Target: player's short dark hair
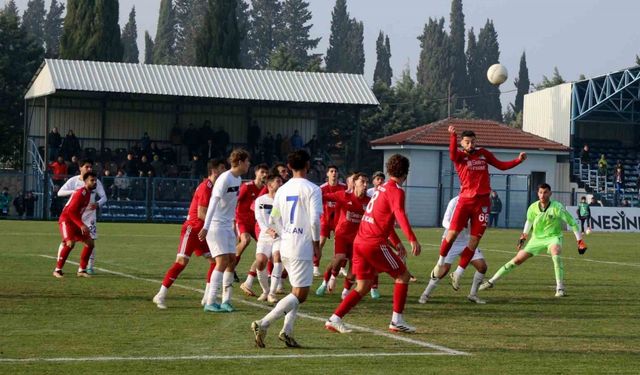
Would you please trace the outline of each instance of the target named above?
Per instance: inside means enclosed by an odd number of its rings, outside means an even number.
[[[88,172],[82,176],[83,181],[85,181],[90,177],[92,177],[97,178],[97,174],[93,171],[89,171],[91,172]]]
[[[551,186],[548,184],[546,183],[542,183],[538,185],[538,190],[541,189],[546,189],[550,191],[551,191]]]
[[[331,169],[335,169],[337,171],[339,170],[337,166],[335,164],[331,164],[327,166],[327,171]]]
[[[385,175],[382,171],[377,171],[373,173],[372,178],[373,179],[377,177],[382,177],[380,178],[385,179],[386,176]]]
[[[238,166],[240,162],[243,162],[250,158],[250,156],[249,152],[241,148],[237,148],[239,149],[234,149],[231,153],[229,157],[229,162],[233,168],[233,166]]]
[[[271,182],[278,178],[283,178],[277,173],[270,173],[267,177],[266,181],[268,185]]]
[[[581,201],[586,201],[586,197],[584,196],[582,196],[581,199]]]
[[[264,170],[268,172],[269,170],[269,168],[267,164],[265,163],[260,163],[254,167],[254,171],[256,172],[260,170]]]
[[[403,177],[408,175],[409,167],[409,159],[399,154],[393,154],[388,160],[386,164],[387,172],[390,176],[395,177]]]
[[[475,132],[474,132],[470,130],[466,130],[462,132],[461,135],[462,138],[467,137],[471,137],[475,138],[476,136]]]
[[[207,166],[207,171],[209,176],[212,175],[213,171],[219,168],[220,165],[225,165],[225,161],[222,159],[212,159],[208,161]]]
[[[287,158],[287,161],[290,168],[296,171],[299,171],[304,169],[311,158],[308,152],[304,150],[297,150],[290,153]]]
[[[367,174],[360,172],[355,172],[352,176],[352,181],[354,182],[360,178],[363,177],[368,180],[369,178]]]
[[[88,158],[83,158],[78,164],[79,167],[81,167],[85,165],[85,164],[89,164],[93,166],[94,162],[92,159]]]

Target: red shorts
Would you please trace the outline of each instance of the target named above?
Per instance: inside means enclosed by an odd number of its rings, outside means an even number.
[[[347,259],[352,259],[353,255],[353,239],[343,236],[337,236],[337,234],[335,238],[334,249],[334,254],[344,254]]]
[[[74,223],[70,221],[63,221],[59,223],[59,227],[62,238],[64,242],[70,241],[77,242],[79,241],[84,242],[91,239],[89,231],[86,235],[83,235],[81,229]]]
[[[248,233],[249,234],[255,239],[253,240],[257,240],[257,236],[255,230],[256,221],[238,220],[237,220],[236,223],[236,231],[238,236],[239,236],[244,233]]]
[[[204,225],[195,225],[184,223],[181,230],[181,235],[177,253],[185,258],[189,258],[194,252],[196,256],[201,256],[210,257],[211,255],[206,240],[201,242],[198,238],[198,234]]]
[[[331,220],[327,219],[325,220],[321,220],[320,235],[322,237],[331,238],[331,234],[332,230],[335,234],[336,224],[337,224],[335,220]]]
[[[450,224],[449,229],[460,232],[465,228],[470,220],[470,235],[481,238],[486,229],[489,218],[490,199],[488,195],[484,196],[477,196],[473,198],[466,198],[460,197],[457,204]]]
[[[407,269],[401,258],[385,244],[363,244],[355,242],[353,246],[353,272],[358,280],[373,280],[377,274],[383,272],[388,273],[391,277],[396,278],[405,273]]]

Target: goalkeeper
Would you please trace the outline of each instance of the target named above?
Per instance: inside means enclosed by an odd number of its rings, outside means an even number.
[[[579,253],[584,254],[587,249],[575,220],[561,203],[550,199],[552,194],[551,188],[547,183],[539,185],[537,193],[539,200],[530,205],[527,211],[527,219],[517,247],[518,252],[514,258],[505,264],[488,280],[481,285],[479,290],[491,289],[499,279],[510,272],[531,257],[538,255],[545,251],[551,254],[554,266],[556,281],[556,297],[565,297],[564,280],[564,270],[563,261],[560,254],[563,240],[562,225],[563,221],[570,226],[577,240]],[[527,244],[522,248],[526,241],[531,228],[534,232]]]

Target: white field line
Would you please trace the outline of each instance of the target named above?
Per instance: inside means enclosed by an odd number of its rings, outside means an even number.
[[[356,330],[373,334],[378,336],[382,336],[393,340],[400,341],[431,349],[437,350],[449,355],[468,355],[469,353],[452,349],[439,345],[423,341],[410,338],[402,335],[398,335],[358,325],[348,324],[349,327]],[[159,285],[161,280],[144,278],[133,275],[96,267],[96,269],[104,272],[123,277],[152,283]],[[271,310],[271,307],[241,299],[235,299],[240,303],[265,310]],[[205,290],[175,283],[172,286],[204,294]],[[327,319],[299,312],[297,316],[321,322],[325,322]],[[47,255],[38,255],[45,258],[56,259],[56,257]],[[78,265],[78,262],[67,261],[67,263]]]

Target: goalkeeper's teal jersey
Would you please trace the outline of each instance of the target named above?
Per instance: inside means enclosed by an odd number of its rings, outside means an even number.
[[[569,225],[574,231],[578,231],[578,226],[576,222],[563,205],[559,202],[551,200],[545,211],[541,211],[539,201],[537,201],[530,205],[527,211],[527,219],[532,225],[533,237],[538,238],[545,238],[562,236],[562,223],[563,221]]]

